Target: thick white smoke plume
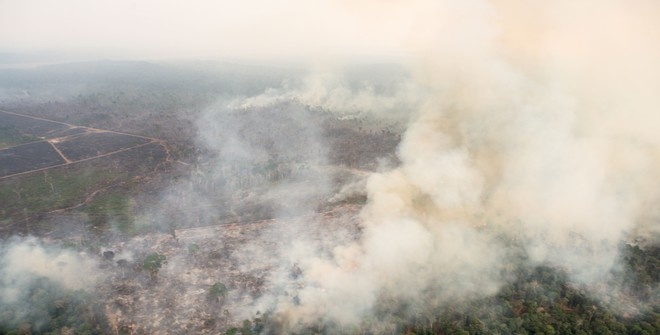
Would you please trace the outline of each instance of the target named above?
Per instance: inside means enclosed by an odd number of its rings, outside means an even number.
[[[93,258],[81,253],[54,248],[45,247],[41,242],[34,238],[12,240],[3,246],[0,261],[0,296],[2,303],[15,303],[23,301],[30,285],[36,279],[45,278],[69,290],[84,290],[93,289],[99,277],[96,270],[98,264]]]
[[[412,26],[408,47],[419,56],[413,65],[418,85],[429,93],[412,119],[399,148],[400,166],[388,172],[373,174],[367,182],[368,203],[363,212],[363,230],[360,242],[336,245],[331,255],[310,253],[297,260],[304,276],[296,299],[269,297],[277,313],[291,326],[322,320],[355,325],[391,300],[409,306],[410,311],[495,293],[507,277],[508,244],[521,244],[531,262],[563,268],[575,282],[591,289],[605,281],[617,264],[619,241],[657,242],[660,164],[660,136],[656,129],[660,121],[660,43],[659,5],[652,1],[552,1],[420,0],[387,2],[375,15],[362,10],[368,2],[359,2],[355,12],[375,21],[395,15]]]
[[[94,258],[82,253],[46,245],[41,241],[35,238],[14,238],[0,245],[0,307],[4,311],[3,322],[7,323],[31,322],[36,330],[49,322],[42,314],[35,312],[44,308],[44,296],[63,291],[81,291],[92,292],[101,277],[99,271],[98,264]],[[9,325],[3,324],[4,328]]]

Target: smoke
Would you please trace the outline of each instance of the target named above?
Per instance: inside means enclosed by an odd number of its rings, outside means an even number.
[[[350,69],[344,69],[340,66],[320,65],[313,68],[311,72],[303,78],[302,83],[296,85],[285,82],[282,87],[269,89],[260,95],[232,100],[227,105],[232,108],[261,108],[284,102],[296,102],[303,105],[323,109],[344,118],[367,118],[398,123],[406,123],[409,117],[408,111],[416,108],[420,99],[422,88],[416,85],[410,78],[399,73],[390,73],[392,78],[385,81],[379,80],[375,82],[369,78],[357,78],[351,81],[350,74]]]
[[[94,270],[97,266],[96,261],[87,255],[57,248],[44,247],[35,237],[21,240],[17,239],[6,243],[3,247],[0,264],[2,264],[1,295],[3,303],[13,303],[23,301],[32,281],[39,278],[46,278],[68,290],[83,290],[92,289],[99,278]]]
[[[519,1],[389,1],[378,17],[398,12],[416,17],[408,47],[420,56],[412,65],[418,85],[426,90],[397,151],[402,164],[389,171],[373,174],[367,181],[368,204],[364,207],[361,238],[356,242],[336,244],[331,253],[320,253],[311,248],[296,259],[303,273],[294,301],[290,295],[266,297],[287,328],[318,322],[358,324],[391,306],[408,306],[411,311],[491,295],[507,280],[507,269],[515,259],[508,245],[520,243],[531,263],[552,265],[566,271],[572,280],[598,295],[595,286],[606,282],[618,265],[618,246],[621,240],[658,243],[658,191],[654,186],[660,170],[660,138],[653,129],[658,122],[660,71],[658,64],[660,28],[653,16],[660,7],[652,1],[529,2]],[[273,286],[284,285],[284,276],[272,275]],[[295,94],[312,102],[315,95]],[[272,95],[288,100],[274,91]]]
[[[253,106],[249,108],[239,108],[220,105],[207,111],[199,125],[201,139],[209,151],[210,180],[225,181],[224,189],[230,193],[247,192],[246,197],[253,198],[255,202],[267,208],[269,214],[265,217],[298,215],[314,211],[320,197],[324,197],[329,191],[329,183],[328,176],[320,167],[327,165],[326,156],[327,149],[321,138],[320,124],[322,117],[318,111],[311,111],[307,106],[294,102],[277,101],[263,106]]]
[[[42,241],[32,238],[17,238],[4,242],[0,250],[0,308],[4,312],[0,322],[1,327],[16,326],[23,323],[31,323],[36,331],[48,323],[48,313],[44,316],[43,311],[51,306],[46,304],[55,300],[68,301],[64,298],[68,292],[79,291],[92,292],[100,279],[98,264],[95,259],[83,253],[46,245]]]
[[[185,250],[175,228],[183,221],[186,227],[277,218],[287,223],[252,230],[246,235],[225,229],[242,243],[222,239],[206,244],[223,263],[207,260],[206,270],[220,263],[214,271],[193,271],[202,260],[192,253],[169,255],[158,292],[180,292],[181,297],[139,302],[134,312],[145,319],[164,310],[189,317],[214,283],[247,276],[256,282],[249,293],[242,292],[239,280],[226,300],[234,318],[270,310],[282,332],[292,332],[310,325],[349,327],[375,323],[374,333],[391,333],[392,320],[496,294],[519,262],[552,266],[566,272],[571,280],[608,304],[617,305],[624,294],[610,281],[619,268],[620,241],[649,245],[659,242],[660,192],[655,186],[660,174],[659,96],[660,82],[660,27],[657,22],[660,7],[654,1],[590,1],[453,0],[365,1],[336,2],[372,35],[397,36],[384,44],[410,55],[410,77],[404,75],[384,85],[349,78],[332,67],[314,71],[301,83],[284,83],[257,96],[223,100],[205,110],[197,125],[201,153],[192,176],[175,183],[148,212],[137,218],[169,226],[173,237],[157,235],[179,254]],[[336,185],[323,125],[326,119],[355,119],[398,124],[405,129],[397,152],[398,166],[384,164],[379,172],[362,172],[348,185]],[[96,266],[84,256],[65,251],[51,251],[31,241],[7,245],[2,260],[2,301],[20,301],[30,278],[46,276],[73,290],[95,284],[95,276],[74,276]],[[347,218],[319,221],[319,204],[334,204],[365,193],[367,199],[357,228]],[[126,249],[152,250],[146,238],[136,238]],[[156,328],[163,315],[151,320]],[[173,308],[179,298],[182,308]]]

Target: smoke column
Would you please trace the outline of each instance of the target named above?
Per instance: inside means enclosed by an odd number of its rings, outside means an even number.
[[[507,278],[506,268],[512,261],[507,243],[519,243],[533,263],[551,265],[566,271],[574,282],[589,288],[605,281],[618,264],[618,244],[623,240],[649,244],[658,242],[659,161],[660,87],[660,20],[660,5],[652,1],[528,1],[506,0],[420,1],[362,1],[344,6],[374,27],[390,19],[411,33],[404,46],[417,56],[411,64],[417,83],[427,94],[412,117],[399,148],[400,167],[370,176],[367,183],[368,203],[362,213],[362,237],[358,243],[337,244],[331,256],[310,254],[298,260],[304,274],[296,303],[289,298],[269,297],[277,314],[289,328],[319,321],[355,325],[391,300],[408,306],[411,313],[435,306],[494,294]]]

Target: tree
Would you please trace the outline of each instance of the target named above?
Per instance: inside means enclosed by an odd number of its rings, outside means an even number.
[[[166,261],[166,256],[156,253],[150,253],[145,259],[143,263],[143,268],[149,272],[151,280],[156,280],[158,273],[162,266]]]
[[[217,282],[210,287],[209,292],[209,297],[213,300],[220,302],[226,297],[228,290],[226,286],[224,284]]]

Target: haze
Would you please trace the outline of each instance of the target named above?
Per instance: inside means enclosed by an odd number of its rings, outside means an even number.
[[[7,238],[0,243],[0,332],[78,332],[95,328],[96,333],[305,334],[462,334],[654,334],[660,326],[660,191],[657,187],[660,176],[660,3],[656,0],[423,0],[297,1],[116,1],[111,3],[24,1],[1,2],[0,14],[0,143],[0,233]],[[86,272],[90,281],[73,280]]]
[[[238,58],[261,59],[314,57],[372,55],[390,56],[399,54],[410,20],[403,15],[377,11],[372,14],[382,21],[377,24],[358,15],[346,5],[352,2],[336,1],[280,1],[268,0],[222,1],[195,0],[191,1],[100,1],[66,0],[62,1],[28,0],[28,1],[0,1],[0,47],[7,52],[57,51],[100,57],[129,58]]]

